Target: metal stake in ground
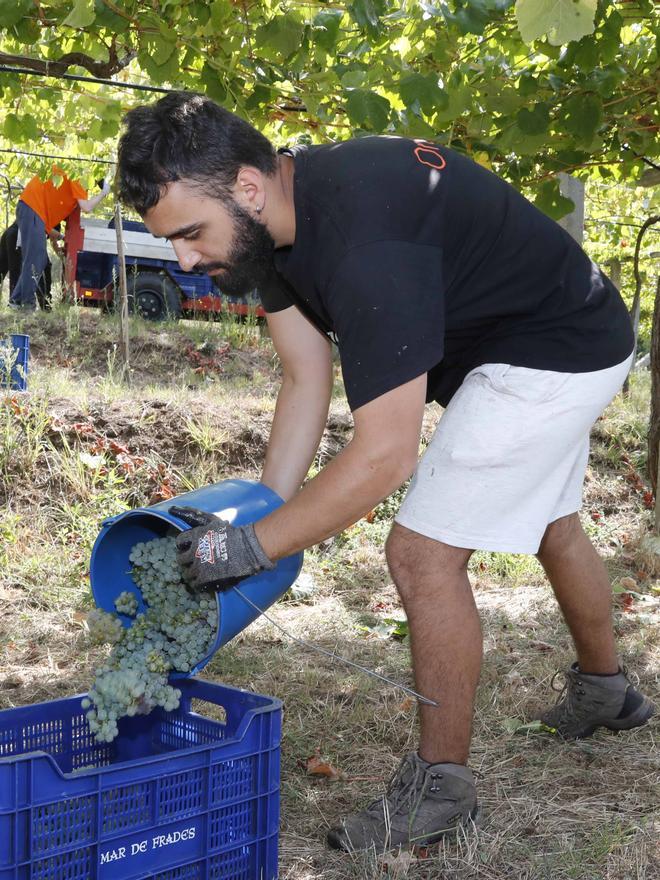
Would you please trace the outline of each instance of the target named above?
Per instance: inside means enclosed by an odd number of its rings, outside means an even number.
[[[420,694],[416,691],[373,670],[341,656],[333,651],[329,651],[319,646],[305,641],[293,635],[284,628],[236,587],[235,585],[232,590],[237,594],[249,605],[256,610],[272,625],[293,641],[307,648],[329,657],[334,661],[338,661],[386,683],[414,697],[420,702],[438,708],[437,702]]]
[[[115,226],[117,242],[118,264],[120,296],[120,348],[122,355],[124,379],[130,385],[129,329],[128,312],[127,278],[123,237],[123,229],[120,205],[118,201],[115,206]]]

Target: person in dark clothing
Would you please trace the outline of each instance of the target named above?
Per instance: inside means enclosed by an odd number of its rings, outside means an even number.
[[[37,301],[41,310],[48,312],[52,311],[52,264],[49,258],[43,272],[38,281],[36,291]]]
[[[182,268],[214,274],[224,290],[237,293],[258,287],[284,373],[261,480],[285,499],[284,505],[253,525],[238,527],[188,511],[189,530],[177,537],[180,563],[191,589],[225,589],[301,549],[312,546],[356,522],[415,473],[385,546],[387,561],[409,621],[416,688],[421,695],[419,748],[404,757],[385,794],[329,831],[328,844],[344,850],[428,843],[477,818],[476,785],[468,763],[473,710],[482,654],[481,628],[466,569],[475,549],[535,554],[543,565],[572,636],[578,659],[565,671],[566,688],[557,704],[543,714],[544,723],[566,739],[589,736],[599,727],[617,730],[638,727],[654,714],[653,704],[631,684],[619,663],[611,617],[612,588],[606,571],[578,518],[592,424],[619,389],[632,361],[633,335],[627,311],[616,288],[569,235],[500,178],[465,157],[435,142],[397,137],[368,137],[277,152],[256,129],[201,95],[176,93],[128,113],[119,151],[119,196],[142,215],[150,232],[171,240]],[[332,341],[337,344],[355,428],[351,441],[317,476],[303,484],[323,433],[332,391]],[[446,408],[430,444],[418,462],[424,404],[434,399]]]
[[[4,230],[0,239],[0,286],[8,275],[9,277],[9,287],[10,295],[16,284],[21,270],[21,253],[20,248],[17,248],[18,228],[17,222],[15,220],[11,225]]]
[[[33,177],[21,193],[17,207],[17,220],[23,257],[23,264],[20,276],[11,293],[9,306],[18,309],[35,310],[37,305],[37,288],[48,261],[45,236],[51,237],[55,227],[78,209],[87,212],[94,210],[110,191],[109,184],[104,184],[102,191],[89,199],[79,182],[71,180],[58,166],[53,166],[53,174],[44,182],[37,176]]]
[[[19,279],[22,267],[22,248],[17,246],[18,234],[18,225],[15,220],[2,234],[0,238],[0,285],[2,285],[5,277],[9,275],[9,297],[10,297]],[[36,290],[36,295],[40,308],[45,311],[52,311],[52,266],[48,256],[44,270],[38,280]],[[54,228],[59,230],[59,226]]]

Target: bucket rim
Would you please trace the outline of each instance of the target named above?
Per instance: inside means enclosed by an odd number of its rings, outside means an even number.
[[[104,536],[104,531],[111,528],[114,524],[120,520],[142,517],[153,518],[161,520],[179,528],[180,531],[185,531],[191,528],[188,524],[169,512],[169,510],[162,510],[151,508],[137,508],[127,510],[102,521],[102,528],[96,539],[95,544]]]

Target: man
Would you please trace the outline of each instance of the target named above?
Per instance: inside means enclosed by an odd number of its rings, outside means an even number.
[[[16,285],[21,269],[21,253],[20,249],[17,245],[18,233],[18,226],[16,220],[5,229],[0,237],[0,287],[6,276],[9,276],[9,296]]]
[[[62,170],[54,166],[51,178],[44,183],[38,176],[33,177],[22,192],[17,207],[17,217],[22,255],[22,268],[17,282],[11,293],[9,303],[11,307],[32,310],[36,309],[38,284],[48,263],[46,236],[56,241],[55,228],[77,208],[89,213],[94,210],[110,190],[109,185],[104,183],[101,192],[88,200],[86,190],[76,181],[70,180]]]
[[[9,298],[11,303],[12,293],[20,276],[22,265],[22,250],[18,243],[18,224],[16,220],[0,235],[0,287],[7,274],[9,278]],[[37,283],[36,295],[39,306],[43,311],[52,311],[52,271],[51,262],[47,254],[47,261],[44,269]],[[60,243],[59,224],[48,237],[56,253],[61,257],[63,253]]]
[[[577,518],[591,426],[621,385],[630,364],[633,341],[627,310],[614,287],[568,235],[495,175],[448,149],[427,142],[376,137],[277,152],[257,130],[200,95],[177,93],[128,114],[119,152],[118,184],[121,198],[140,213],[151,233],[171,240],[182,268],[216,274],[223,290],[239,293],[258,286],[284,373],[262,477],[287,503],[254,526],[233,527],[193,510],[178,511],[192,527],[177,539],[190,589],[225,588],[350,526],[416,472],[386,544],[387,562],[409,619],[416,690],[437,704],[420,706],[421,737],[418,752],[405,756],[385,795],[329,832],[329,844],[339,848],[388,847],[430,841],[477,816],[475,784],[468,762],[473,705],[481,661],[481,630],[466,571],[473,550],[536,553],[546,571],[575,642],[578,660],[566,673],[565,695],[544,717],[563,737],[587,737],[599,726],[622,730],[644,724],[654,706],[630,685],[617,660],[611,620],[611,587],[603,566]],[[345,449],[301,489],[323,433],[332,387],[331,338],[336,339],[356,431]],[[434,398],[447,408],[419,466],[417,460],[424,404]]]

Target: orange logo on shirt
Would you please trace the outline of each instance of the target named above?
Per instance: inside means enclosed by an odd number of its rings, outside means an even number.
[[[414,153],[417,159],[421,164],[426,165],[436,170],[441,170],[446,167],[446,163],[437,146],[426,141],[415,141],[419,145],[415,148]]]

